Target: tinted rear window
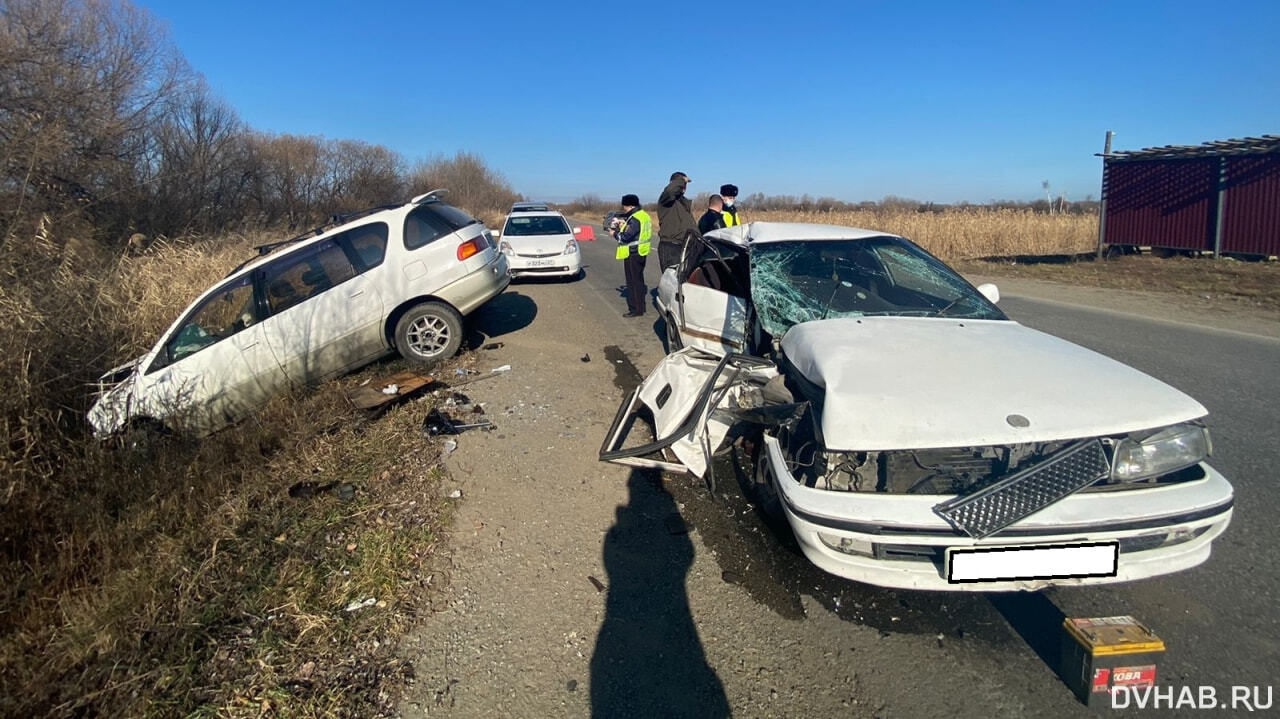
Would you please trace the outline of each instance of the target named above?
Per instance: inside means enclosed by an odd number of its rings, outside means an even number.
[[[479,221],[465,212],[449,205],[437,201],[417,207],[407,216],[404,231],[404,241],[406,248],[412,250],[423,246],[445,235]]]

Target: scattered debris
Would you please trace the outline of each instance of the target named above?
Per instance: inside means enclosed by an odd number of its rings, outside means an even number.
[[[483,350],[496,350],[502,348],[505,344],[502,342],[493,342],[487,344],[482,347]]]
[[[506,364],[499,367],[495,368],[490,371],[493,373],[500,373],[507,372],[511,370],[511,364]]]
[[[586,363],[590,362],[591,360],[589,354],[590,353],[584,353],[584,355],[580,358],[581,362]]]
[[[575,679],[571,679],[566,683],[566,687],[569,692],[576,692],[578,685],[578,681]]]
[[[493,423],[486,419],[470,423],[459,423],[437,408],[433,408],[423,422],[423,429],[428,436],[451,435],[456,435],[468,429],[482,428],[488,430],[494,427]],[[483,415],[483,409],[478,405],[472,410],[473,414],[478,413]]]
[[[418,374],[410,371],[405,371],[383,378],[371,384],[367,383],[345,392],[347,398],[356,409],[369,410],[382,408],[400,399],[408,397],[433,382],[431,377]]]
[[[452,454],[457,449],[458,443],[454,440],[450,439],[443,442],[443,447],[446,455]]]
[[[364,600],[360,600],[354,601],[345,607],[344,611],[349,612],[354,612],[364,608],[373,606],[378,603],[376,598],[371,597]]]
[[[356,489],[354,485],[350,483],[343,483],[338,486],[338,496],[341,500],[348,501],[354,498]]]
[[[587,578],[590,583],[594,586],[598,593],[604,591],[606,587],[603,583],[594,576],[588,575]]]
[[[460,499],[462,496],[462,492],[460,489],[456,489],[448,493],[447,497],[451,499]]]
[[[297,498],[310,498],[316,495],[330,491],[337,486],[337,482],[330,482],[325,484],[321,484],[317,482],[297,482],[289,488],[288,493],[290,497]]]
[[[478,371],[468,368],[463,368],[459,367],[461,368],[456,368],[454,372],[455,376],[464,376],[478,374]]]

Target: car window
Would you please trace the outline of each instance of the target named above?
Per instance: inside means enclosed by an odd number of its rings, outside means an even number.
[[[509,236],[558,235],[572,233],[563,217],[550,215],[546,216],[517,217],[513,216],[508,219],[503,234]]]
[[[265,270],[264,284],[268,306],[273,314],[278,314],[355,276],[355,269],[342,248],[334,240],[328,240],[315,247],[287,258]]]
[[[221,288],[209,297],[189,315],[187,319],[166,343],[165,350],[148,371],[154,371],[192,355],[256,323],[258,319],[251,278],[246,275]]]
[[[914,245],[899,238],[886,236],[855,240],[776,242],[753,247],[750,260],[751,296],[764,329],[778,337],[795,324],[825,318],[860,316],[941,316],[1003,320],[1007,317],[946,265]]]
[[[384,259],[387,246],[389,229],[386,223],[374,223],[350,230],[343,234],[343,240],[349,244],[360,267],[361,272],[366,271],[381,264]]]
[[[416,207],[407,217],[404,229],[404,242],[406,249],[417,249],[441,237],[478,221],[465,212],[444,203],[434,202]]]

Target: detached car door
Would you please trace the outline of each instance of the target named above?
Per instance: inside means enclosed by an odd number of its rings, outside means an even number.
[[[684,254],[684,261],[680,267],[676,317],[683,342],[687,345],[721,355],[731,352],[745,352],[748,329],[749,292],[745,251],[721,243],[691,238]]]
[[[160,418],[176,428],[202,433],[212,431],[243,417],[263,404],[286,384],[285,377],[264,339],[259,302],[250,276],[246,275],[226,283],[195,306],[169,336],[139,378],[130,415]]]
[[[362,253],[381,264],[378,248],[380,236],[381,254],[385,254],[386,224],[375,223],[382,230],[360,253],[353,251],[347,235],[362,228],[331,238],[288,255],[258,271],[258,281],[263,285],[269,316],[262,324],[267,343],[289,380],[299,386],[312,385],[372,359],[386,349],[382,328],[383,310],[381,297],[370,277]]]

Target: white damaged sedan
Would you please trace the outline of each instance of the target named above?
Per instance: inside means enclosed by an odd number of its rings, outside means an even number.
[[[997,309],[998,292],[992,284],[975,288],[934,257],[902,237],[845,227],[801,224],[752,223],[689,239],[681,266],[666,270],[659,285],[659,307],[668,325],[669,355],[622,405],[600,453],[607,462],[691,472],[715,484],[715,455],[733,442],[744,449],[756,501],[763,509],[784,515],[807,557],[826,572],[885,587],[933,590],[1001,591],[1130,581],[1176,572],[1202,563],[1232,517],[1233,489],[1205,460],[1212,449],[1202,404],[1155,378],[1080,346],[1018,324]],[[627,438],[640,418],[652,419],[656,440],[638,446]]]

